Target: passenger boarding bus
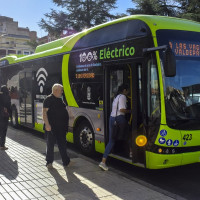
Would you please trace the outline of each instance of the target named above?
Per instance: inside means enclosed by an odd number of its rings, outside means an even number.
[[[116,142],[112,152],[111,156],[131,164],[152,169],[165,168],[200,162],[200,103],[199,99],[200,93],[200,24],[189,20],[166,17],[142,15],[135,15],[122,18],[90,28],[81,32],[37,47],[34,54],[25,56],[11,55],[0,59],[0,85],[7,85],[12,99],[12,112],[11,121],[13,126],[25,126],[43,132],[42,110],[44,98],[51,93],[53,83],[61,83],[64,88],[64,97],[69,115],[69,127],[67,135],[68,142],[74,143],[86,154],[91,154],[96,151],[103,153],[109,137],[109,119],[113,99],[118,87],[122,84],[128,84],[130,88],[130,93],[127,104],[132,111],[131,116],[127,116],[130,127],[129,133],[123,133],[131,136]],[[131,145],[133,157],[129,157],[129,145]]]

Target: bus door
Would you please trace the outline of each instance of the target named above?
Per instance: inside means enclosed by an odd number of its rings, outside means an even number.
[[[32,108],[33,104],[32,93],[33,83],[32,85],[33,79],[32,80],[33,75],[32,72],[21,72],[19,75],[19,91],[20,98],[19,96],[20,111],[19,116],[20,114],[20,124],[33,128],[33,110],[32,112],[33,106]]]
[[[137,136],[142,129],[142,123],[143,119],[142,114],[142,83],[141,85],[142,79],[142,64],[131,63],[129,64],[122,64],[105,66],[105,106],[104,111],[105,109],[105,129],[107,134],[105,136],[106,144],[108,143],[109,137],[109,119],[112,108],[112,104],[114,97],[117,92],[118,87],[122,84],[126,84],[130,87],[130,92],[127,99],[127,108],[132,110],[132,114],[126,114],[126,119],[128,120],[129,128],[129,132],[125,133],[125,140],[117,140],[112,152],[115,155],[123,158],[135,163],[144,164],[144,151],[140,152],[140,149],[137,148],[134,141]],[[130,157],[130,152],[132,152],[132,157]]]

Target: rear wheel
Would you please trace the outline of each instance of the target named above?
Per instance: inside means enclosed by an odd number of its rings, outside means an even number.
[[[94,137],[94,133],[92,128],[89,122],[85,120],[84,121],[83,120],[77,129],[76,133],[77,137],[77,141],[79,148],[84,154],[88,155],[92,155],[94,152],[95,141]]]
[[[17,128],[19,124],[18,123],[18,115],[16,107],[13,107],[12,109],[11,122],[12,126],[16,128]]]

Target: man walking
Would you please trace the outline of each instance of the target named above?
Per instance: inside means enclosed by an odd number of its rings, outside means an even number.
[[[9,91],[5,84],[1,87],[0,98],[0,150],[6,150],[9,148],[5,146],[6,136],[8,125],[9,116],[11,116],[11,99],[9,95]]]
[[[62,99],[63,90],[63,86],[59,84],[54,84],[52,88],[52,94],[51,94],[44,100],[43,107],[43,117],[46,135],[47,135],[47,142],[46,159],[47,163],[46,164],[47,168],[53,168],[52,164],[54,160],[54,145],[56,141],[57,143],[64,167],[68,166],[69,162],[70,164],[70,159],[67,154],[67,148],[66,133],[68,129],[68,122],[69,118],[68,113],[66,109],[66,106]]]

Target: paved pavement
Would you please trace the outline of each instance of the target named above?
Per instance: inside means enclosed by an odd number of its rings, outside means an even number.
[[[31,131],[27,132],[10,128],[8,130],[6,145],[9,149],[6,151],[0,151],[0,200],[8,200],[12,199],[17,200],[33,199],[44,200],[61,200],[59,199],[68,200],[97,200],[95,199],[105,200],[172,200],[172,198],[153,190],[138,183],[123,176],[112,169],[106,172],[102,171],[98,166],[96,162],[91,162],[83,156],[80,156],[69,149],[69,154],[72,159],[72,165],[66,169],[63,168],[60,160],[54,161],[54,169],[47,169],[45,165],[45,141],[31,133]],[[55,158],[58,154],[58,150],[56,146],[55,151]]]

